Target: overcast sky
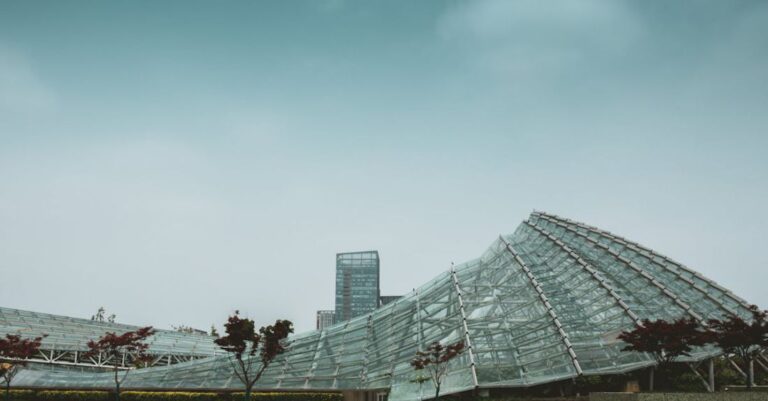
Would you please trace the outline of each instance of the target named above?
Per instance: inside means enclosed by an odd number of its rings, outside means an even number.
[[[3,1],[0,7],[0,306],[89,318],[102,304],[122,322],[162,327],[183,324],[206,329],[238,308],[262,324],[277,318],[292,319],[300,332],[313,328],[316,309],[333,309],[335,252],[376,249],[381,253],[382,294],[404,294],[457,263],[479,256],[500,233],[510,233],[536,208],[605,228],[642,243],[692,267],[754,303],[768,308],[768,254],[765,250],[768,213],[768,2],[762,1],[433,1],[304,1],[245,2],[158,1]]]

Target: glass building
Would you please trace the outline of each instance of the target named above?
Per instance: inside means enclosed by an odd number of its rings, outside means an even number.
[[[316,316],[316,330],[322,330],[334,324],[335,311],[331,310],[318,310]]]
[[[106,322],[0,307],[0,335],[19,333],[32,337],[47,334],[41,345],[41,352],[32,357],[34,361],[78,368],[97,368],[106,365],[101,358],[93,358],[83,357],[83,353],[88,350],[87,344],[89,340],[97,339],[106,332],[120,333],[136,330],[140,327],[120,323]],[[172,364],[224,354],[222,350],[212,342],[215,338],[203,333],[190,333],[157,329],[155,334],[147,340],[149,346],[147,353],[152,356],[151,366]],[[133,366],[133,356],[129,354],[120,361],[124,367]]]
[[[621,374],[655,365],[652,355],[621,351],[625,344],[616,338],[622,331],[634,329],[642,319],[675,319],[686,316],[701,322],[735,315],[750,320],[749,303],[683,264],[639,244],[604,230],[547,213],[535,212],[511,234],[498,236],[481,256],[451,268],[397,300],[377,309],[369,305],[370,311],[322,330],[289,336],[286,351],[267,368],[255,387],[261,390],[331,390],[388,392],[390,400],[414,401],[435,396],[430,383],[418,383],[411,362],[415,354],[436,340],[445,345],[463,340],[467,346],[464,353],[449,362],[441,393],[445,395],[480,389],[526,387],[571,380],[580,376]],[[136,370],[122,383],[124,389],[242,389],[242,384],[235,378],[228,356],[216,356],[177,364]],[[112,388],[112,373],[88,373],[51,370],[48,365],[31,364],[19,373],[13,385],[28,387]],[[378,270],[378,257],[371,253],[357,255],[339,254],[339,267],[363,265]],[[705,347],[695,349],[680,362],[700,362],[721,354],[721,350]],[[36,335],[39,331],[24,331],[24,335]],[[377,291],[370,277],[371,292]],[[43,320],[38,328],[48,327]]]
[[[339,253],[336,256],[336,280],[335,303],[335,323],[346,321],[358,316],[364,315],[372,312],[379,307],[380,289],[380,263],[378,251],[364,251],[360,252]]]

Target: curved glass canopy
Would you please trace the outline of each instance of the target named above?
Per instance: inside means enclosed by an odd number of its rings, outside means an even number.
[[[727,290],[685,266],[636,243],[600,229],[543,212],[535,212],[510,235],[499,236],[480,257],[442,273],[413,292],[373,312],[323,330],[291,336],[289,351],[279,357],[255,386],[262,389],[313,390],[389,390],[392,400],[432,398],[431,383],[415,384],[416,373],[409,364],[416,352],[435,340],[446,344],[462,340],[469,346],[461,356],[452,360],[442,390],[443,395],[476,388],[527,387],[587,375],[622,373],[654,364],[651,356],[620,351],[624,344],[616,338],[621,331],[633,328],[640,319],[673,319],[687,316],[701,321],[735,314],[749,319],[748,304]],[[231,364],[225,355],[165,366],[131,371],[122,388],[235,389],[243,386],[232,374]],[[18,375],[14,384],[24,386],[95,388],[109,388],[113,385],[110,373],[60,372],[29,368]],[[702,348],[694,352],[689,360],[701,360],[717,354],[717,350]]]

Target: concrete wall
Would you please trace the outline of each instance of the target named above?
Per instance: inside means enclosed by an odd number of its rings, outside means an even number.
[[[594,393],[590,394],[590,401],[768,401],[768,393],[764,392],[720,392],[718,393]]]

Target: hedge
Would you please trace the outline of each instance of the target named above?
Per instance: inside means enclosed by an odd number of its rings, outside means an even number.
[[[217,393],[213,392],[183,392],[141,391],[122,391],[120,395],[121,401],[238,401],[244,397],[244,393],[240,392]],[[17,401],[112,401],[115,393],[106,391],[41,390],[11,390],[10,399]],[[343,401],[342,393],[315,393],[281,392],[255,392],[251,394],[251,401]]]

